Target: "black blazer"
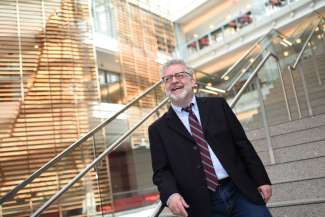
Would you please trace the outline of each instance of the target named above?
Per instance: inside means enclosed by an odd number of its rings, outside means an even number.
[[[153,183],[158,186],[160,194],[161,201],[165,204],[170,195],[177,192],[181,194],[190,206],[188,212],[191,217],[210,217],[210,199],[200,158],[199,149],[195,148],[196,144],[192,137],[180,120],[172,108],[149,127],[149,138],[150,142],[153,172]],[[261,161],[247,137],[240,123],[231,109],[223,98],[215,97],[206,97],[202,98],[197,98],[197,102],[202,126],[206,139],[232,180],[239,189],[248,199],[257,204],[265,204],[257,189],[258,186],[265,184],[271,184],[265,169]]]

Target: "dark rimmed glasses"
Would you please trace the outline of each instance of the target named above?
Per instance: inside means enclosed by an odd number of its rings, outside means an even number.
[[[169,75],[163,76],[162,79],[164,83],[168,83],[172,81],[173,79],[173,77],[177,79],[178,80],[180,80],[189,75],[191,75],[187,72],[183,71],[184,72],[179,72]]]

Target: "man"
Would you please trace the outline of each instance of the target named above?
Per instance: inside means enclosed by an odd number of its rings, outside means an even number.
[[[194,217],[267,217],[271,216],[265,204],[271,197],[271,184],[263,165],[245,134],[238,120],[223,98],[213,97],[204,97],[200,98],[194,97],[193,90],[196,81],[192,76],[192,70],[187,67],[184,61],[175,59],[170,61],[163,65],[161,72],[165,87],[166,95],[170,97],[171,109],[149,127],[149,137],[151,149],[153,172],[153,181],[158,187],[162,203],[168,206],[175,215]]]

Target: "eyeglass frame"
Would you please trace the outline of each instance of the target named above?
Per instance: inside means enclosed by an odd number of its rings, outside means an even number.
[[[178,72],[173,74],[164,76],[161,78],[162,80],[165,84],[171,82],[173,79],[174,78],[179,81],[180,80],[184,78],[186,74],[187,75],[191,76],[191,74],[189,72],[183,71],[182,72]],[[167,79],[169,80],[166,80]]]

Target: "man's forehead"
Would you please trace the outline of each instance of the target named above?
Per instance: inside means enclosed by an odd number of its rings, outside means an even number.
[[[170,65],[165,71],[165,73],[169,73],[168,74],[172,73],[181,72],[185,70],[186,68],[184,65],[180,64],[172,64],[174,65]]]

